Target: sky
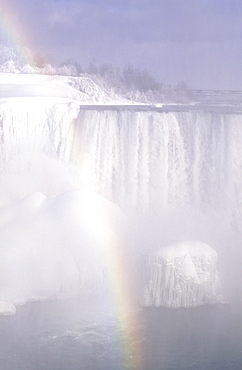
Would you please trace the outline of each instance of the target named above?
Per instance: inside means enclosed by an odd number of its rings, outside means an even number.
[[[0,45],[12,41],[13,37],[9,37],[9,28],[16,24],[14,32],[20,35],[18,41],[25,40],[25,44],[35,53],[43,57],[46,61],[56,64],[69,60],[86,67],[94,58],[101,63],[109,62],[121,67],[129,64],[141,69],[146,69],[160,82],[176,84],[184,80],[191,88],[214,89],[242,89],[242,0],[40,0],[0,0]],[[3,23],[3,17],[7,5],[8,20]]]

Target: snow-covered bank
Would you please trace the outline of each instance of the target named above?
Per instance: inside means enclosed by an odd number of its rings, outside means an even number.
[[[39,75],[29,74],[24,75],[22,74],[8,74],[0,73],[0,99],[4,98],[27,97],[44,97],[48,98],[52,97],[57,98],[64,98],[75,99],[79,93],[73,88],[72,88],[68,82],[68,77],[54,76]]]
[[[77,77],[52,75],[32,74],[0,73],[0,101],[12,98],[43,98],[68,99],[77,101],[81,104],[124,104],[129,105],[135,103],[116,94],[116,93],[100,87],[88,76]]]

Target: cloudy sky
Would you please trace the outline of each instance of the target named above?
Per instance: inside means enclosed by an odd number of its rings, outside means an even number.
[[[120,66],[131,64],[142,69],[146,68],[161,82],[176,84],[180,81],[186,81],[192,88],[199,88],[242,89],[242,0],[236,0],[0,0],[0,4],[7,5],[10,21],[17,23],[17,28],[23,32],[32,49],[54,63],[59,63],[68,59],[85,66],[94,58],[101,62],[108,61]],[[6,29],[9,24],[5,22],[4,26],[0,27],[0,44],[6,40]]]

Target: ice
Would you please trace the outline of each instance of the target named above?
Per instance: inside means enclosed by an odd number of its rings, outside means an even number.
[[[223,301],[222,296],[219,276],[217,268],[217,252],[210,246],[202,242],[190,240],[181,242],[163,247],[144,257],[141,269],[143,280],[141,294],[141,305],[146,306],[178,308],[183,307],[193,307],[221,302]]]
[[[1,210],[0,233],[0,313],[14,312],[14,305],[22,304],[30,300],[38,300],[70,297],[85,292],[92,292],[105,285],[105,255],[108,244],[108,233],[116,227],[121,214],[116,206],[97,195],[83,189],[79,190],[73,189],[61,194],[47,198],[43,194],[35,193]]]

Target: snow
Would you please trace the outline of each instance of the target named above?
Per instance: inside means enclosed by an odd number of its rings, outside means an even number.
[[[120,96],[115,93],[104,88],[102,88],[89,77],[85,76],[80,77],[52,75],[34,74],[30,74],[0,73],[0,101],[12,98],[51,98],[67,100],[73,100],[81,104],[112,104],[117,105],[122,104],[131,105],[133,102]]]
[[[0,73],[0,98],[27,97],[43,97],[66,98],[73,99],[78,96],[78,91],[71,87],[68,82],[68,77],[55,76],[39,75],[25,74],[27,75],[17,74],[8,74]]]
[[[141,294],[141,302],[143,306],[152,306],[159,307],[161,306],[173,308],[202,306],[200,305],[222,302],[221,290],[219,276],[217,269],[217,253],[212,247],[205,243],[194,240],[188,240],[160,248],[144,258],[141,269],[141,273],[143,277],[143,284]]]
[[[184,258],[188,255],[192,253],[193,256],[200,257],[201,255],[206,256],[207,259],[211,259],[212,260],[216,258],[217,254],[215,250],[210,246],[208,244],[197,241],[191,240],[186,240],[181,242],[169,245],[157,250],[154,254],[162,257],[165,259],[172,259],[176,257]]]

